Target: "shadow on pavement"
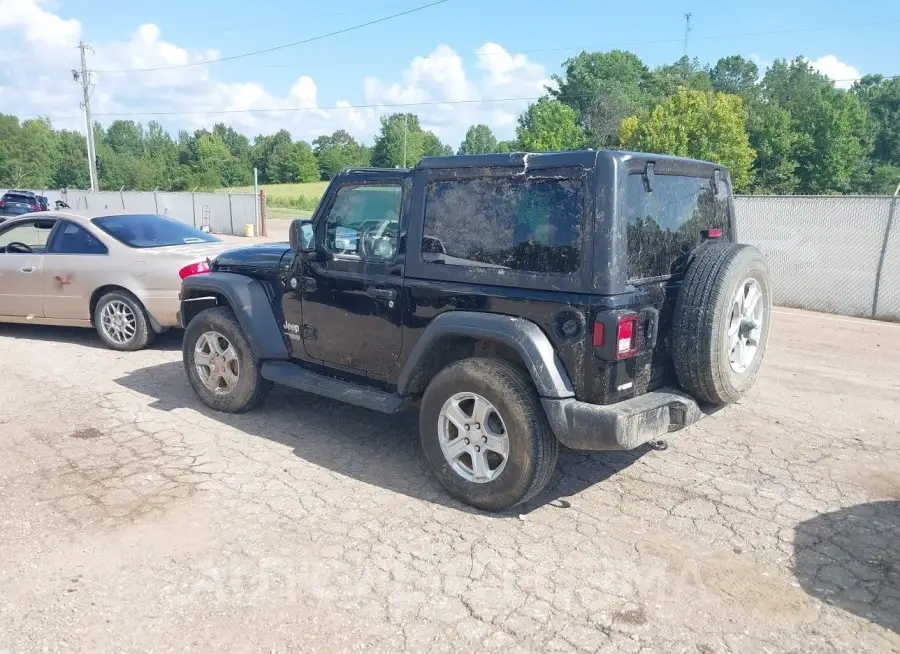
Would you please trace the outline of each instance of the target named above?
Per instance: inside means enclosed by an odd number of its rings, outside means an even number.
[[[818,516],[797,525],[794,536],[794,572],[804,590],[812,596],[900,634],[900,501],[882,501],[862,504]]]
[[[79,345],[99,349],[108,349],[104,344],[94,329],[74,327],[63,327],[12,323],[0,324],[0,337],[16,339],[27,339],[33,341],[49,341]],[[148,349],[173,351],[181,349],[183,331],[179,329],[171,329],[157,336]]]
[[[134,371],[114,381],[124,387],[152,398],[151,407],[164,411],[189,408],[230,427],[292,447],[295,455],[304,460],[337,473],[405,495],[469,512],[482,513],[452,499],[434,478],[421,451],[418,435],[417,413],[412,411],[397,415],[386,415],[276,385],[263,406],[246,414],[235,415],[213,411],[201,403],[189,385],[181,362],[170,362]],[[631,465],[651,448],[647,447],[624,453],[582,453],[561,449],[557,476],[540,495],[506,513],[492,514],[502,518],[520,514],[548,505],[564,509],[570,505],[565,498],[603,481]]]

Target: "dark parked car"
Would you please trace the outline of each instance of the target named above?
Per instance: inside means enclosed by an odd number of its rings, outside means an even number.
[[[767,347],[773,290],[765,260],[754,247],[734,243],[732,187],[727,169],[714,163],[659,155],[608,151],[427,157],[412,170],[349,169],[331,182],[312,219],[292,222],[290,242],[233,250],[211,262],[210,273],[188,276],[182,284],[181,324],[186,327],[182,358],[191,385],[204,404],[225,412],[243,412],[260,403],[275,382],[388,414],[418,407],[420,440],[433,473],[454,497],[479,508],[507,509],[539,493],[552,477],[560,444],[580,450],[631,450],[701,419],[711,408],[738,401],[754,383]]]
[[[16,216],[28,213],[42,210],[40,202],[35,194],[25,191],[9,191],[0,198],[0,216]]]

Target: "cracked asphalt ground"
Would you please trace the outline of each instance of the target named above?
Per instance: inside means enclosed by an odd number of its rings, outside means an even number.
[[[670,438],[668,449],[618,454],[562,453],[560,472],[547,493],[519,512],[500,516],[478,513],[448,499],[427,470],[417,439],[414,416],[387,417],[285,389],[276,390],[260,410],[237,418],[202,409],[182,374],[179,333],[169,333],[148,351],[122,355],[102,348],[90,331],[0,325],[0,552],[0,651],[59,651],[381,651],[698,652],[900,652],[900,326],[778,309],[770,349],[759,383],[745,400]]]

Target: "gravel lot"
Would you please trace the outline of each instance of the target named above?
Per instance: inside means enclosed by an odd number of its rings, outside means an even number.
[[[284,389],[276,390],[263,408],[241,418],[213,413],[198,404],[182,373],[179,333],[168,334],[148,351],[125,355],[103,349],[90,331],[0,325],[0,448],[0,651],[357,651],[484,651],[735,652],[900,652],[900,326],[778,309],[771,347],[761,380],[749,398],[670,438],[668,450],[586,455],[566,451],[551,490],[518,513],[498,516],[479,513],[449,500],[429,474],[418,445],[414,417],[387,417]]]

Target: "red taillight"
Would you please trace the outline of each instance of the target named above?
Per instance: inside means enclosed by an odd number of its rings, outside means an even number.
[[[710,239],[721,238],[724,233],[723,229],[718,228],[711,229],[705,230],[702,234],[705,238]]]
[[[182,280],[192,275],[208,273],[210,272],[210,267],[208,261],[204,261],[200,262],[194,263],[180,269],[179,274]]]
[[[34,211],[40,211],[40,206],[35,204],[36,205],[30,205],[30,209],[31,209]]]
[[[616,353],[616,359],[622,359],[630,357],[637,353],[638,349],[637,345],[638,327],[639,318],[637,314],[626,314],[618,318],[617,330]]]

